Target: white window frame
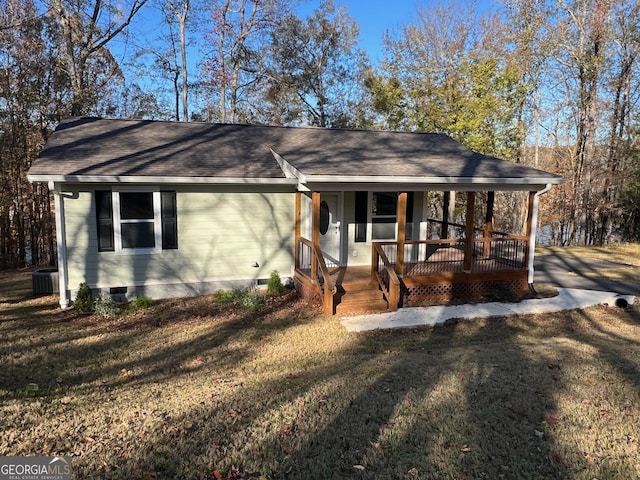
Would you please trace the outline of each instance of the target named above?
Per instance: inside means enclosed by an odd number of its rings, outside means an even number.
[[[112,190],[113,213],[114,247],[115,253],[123,255],[157,254],[162,253],[162,229],[161,206],[161,194],[159,188],[145,187],[119,187]],[[120,192],[127,193],[152,193],[154,216],[153,220],[149,219],[128,219],[122,220],[120,216]],[[124,248],[122,244],[121,227],[123,223],[154,223],[154,239],[155,247],[151,248]]]
[[[368,245],[374,242],[395,241],[397,240],[397,231],[398,227],[397,216],[397,212],[393,215],[373,215],[373,197],[374,193],[396,193],[398,192],[383,191],[377,192],[369,191],[368,193],[367,232],[367,237],[366,241]],[[379,238],[373,239],[373,218],[391,218],[395,219],[394,226],[394,234],[393,238]]]

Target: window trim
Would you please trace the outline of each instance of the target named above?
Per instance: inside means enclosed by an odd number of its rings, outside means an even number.
[[[393,193],[397,195],[399,193],[395,192],[369,191],[368,197],[367,214],[367,245],[374,242],[397,241],[397,235],[398,224],[397,219],[397,198],[396,201],[396,213],[393,215],[373,215],[373,195],[379,193]],[[373,239],[373,218],[388,219],[396,219],[393,223],[394,227],[394,234],[393,238],[379,238]]]
[[[395,215],[376,215],[375,218],[388,218],[395,219],[394,226],[394,237],[386,239],[373,239],[373,197],[373,193],[390,193],[399,194],[399,192],[381,191],[363,191],[361,192],[356,192],[355,211],[355,220],[356,234],[354,239],[354,243],[363,243],[370,245],[375,242],[380,242],[397,241],[397,231],[398,227],[397,216],[397,210]],[[415,213],[414,210],[415,193],[409,190],[407,197],[407,213],[406,236],[407,240],[413,238],[415,225],[414,220]],[[358,193],[362,195],[366,194],[366,215],[359,213],[359,208],[362,208],[363,198],[359,202],[357,198]],[[366,223],[358,220],[365,220],[366,216]],[[365,228],[364,232],[360,231]]]
[[[161,203],[161,196],[160,189],[156,187],[115,187],[112,189],[113,203],[113,218],[114,240],[115,253],[121,255],[130,255],[157,254],[162,253],[162,226]],[[120,193],[152,193],[154,215],[154,219],[121,219],[120,214]],[[122,242],[121,227],[123,223],[153,223],[154,229],[154,242],[155,246],[152,248],[127,248],[123,247]]]

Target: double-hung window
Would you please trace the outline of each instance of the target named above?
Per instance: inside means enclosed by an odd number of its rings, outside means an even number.
[[[355,193],[355,236],[354,240],[356,243],[363,242],[371,243],[373,241],[395,241],[397,237],[397,222],[398,192],[368,192],[360,191]],[[414,192],[408,192],[407,199],[406,222],[406,239],[412,238],[413,228],[413,214]]]
[[[397,214],[397,206],[398,196],[397,192],[371,192],[370,212],[371,234],[371,240],[395,240],[396,236]]]
[[[115,189],[111,191],[96,191],[96,212],[98,235],[98,251],[113,251],[124,254],[148,254],[159,253],[164,249],[177,249],[177,219],[175,193],[163,191],[137,188],[138,189]]]
[[[161,226],[160,191],[115,191],[114,196],[114,230],[116,251],[138,253],[159,253],[161,249]]]

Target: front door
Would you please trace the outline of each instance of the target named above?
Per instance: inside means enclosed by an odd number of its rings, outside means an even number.
[[[337,193],[321,193],[320,216],[320,246],[325,256],[337,265],[340,265],[341,257],[341,208],[340,195]]]

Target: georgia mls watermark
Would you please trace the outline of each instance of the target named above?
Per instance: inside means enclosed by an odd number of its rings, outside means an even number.
[[[0,459],[0,480],[72,480],[72,468],[71,457],[45,457],[41,456],[33,457],[2,456]]]

